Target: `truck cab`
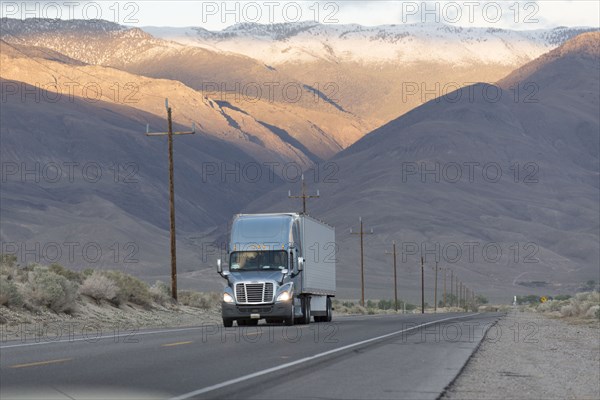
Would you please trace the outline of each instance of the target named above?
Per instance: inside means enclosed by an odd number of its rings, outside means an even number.
[[[269,323],[282,322],[289,326],[296,322],[309,324],[312,316],[318,322],[330,321],[332,316],[331,297],[335,296],[335,236],[333,228],[306,215],[293,213],[280,214],[239,214],[234,217],[228,248],[228,262],[226,268],[221,260],[217,260],[217,271],[226,281],[222,302],[222,318],[225,327],[232,327],[234,320],[239,325],[255,325],[263,318]]]

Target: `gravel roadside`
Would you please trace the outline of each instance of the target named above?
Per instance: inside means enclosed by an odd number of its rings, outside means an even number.
[[[600,399],[600,325],[590,326],[569,324],[561,320],[544,317],[538,314],[524,312],[512,311],[489,330],[479,349],[472,357],[461,374],[441,398],[446,399],[474,399],[479,400],[502,399],[526,400],[533,399]]]

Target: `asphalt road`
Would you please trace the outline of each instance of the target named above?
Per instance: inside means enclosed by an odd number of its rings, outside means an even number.
[[[480,342],[488,327],[499,318],[499,314],[413,314],[396,315],[338,317],[332,322],[288,327],[276,325],[225,328],[215,325],[176,329],[129,332],[100,332],[90,327],[78,332],[76,328],[53,326],[43,337],[30,335],[26,341],[3,341],[0,347],[0,398],[55,399],[159,398],[296,399],[436,399],[458,374]]]

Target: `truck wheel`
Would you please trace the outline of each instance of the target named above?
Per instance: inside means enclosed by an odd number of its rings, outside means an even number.
[[[303,319],[302,323],[305,324],[310,324],[311,318],[311,309],[310,304],[311,302],[310,297],[305,297],[304,300],[303,315]]]
[[[332,302],[330,297],[327,297],[327,302],[326,300],[327,307],[326,305],[327,313],[324,323],[325,322],[331,322],[332,320]]]
[[[233,321],[234,320],[230,319],[223,318],[223,323],[224,327],[232,327],[233,325]]]
[[[283,321],[286,326],[290,326],[294,325],[294,309],[295,307],[293,303],[292,303],[291,311],[291,315]],[[291,301],[293,302],[293,300]]]

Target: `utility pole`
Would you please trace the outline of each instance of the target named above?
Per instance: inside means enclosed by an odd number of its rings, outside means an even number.
[[[455,283],[456,301],[456,306],[459,307],[460,307],[460,301],[459,288],[459,284],[458,277],[456,277]]]
[[[435,283],[434,288],[435,286],[434,299],[434,313],[437,313],[437,301],[438,283],[438,263],[436,260],[435,271]]]
[[[424,314],[425,301],[424,300],[424,260],[422,255],[421,257],[421,307],[421,313]]]
[[[386,252],[386,254],[392,254],[393,256],[393,260],[394,280],[394,291],[395,307],[395,311],[398,312],[398,306],[397,285],[397,277],[396,250],[396,243],[397,242],[393,241],[393,249],[392,253]]]
[[[172,110],[168,103],[168,99],[166,99],[165,104],[168,120],[168,132],[150,133],[148,123],[146,130],[146,136],[168,136],[169,176],[169,191],[170,213],[170,244],[171,266],[171,286],[172,298],[177,302],[177,279],[176,256],[176,241],[175,218],[174,183],[173,141],[173,135],[180,135],[195,134],[195,125],[194,123],[192,131],[180,132],[173,132],[172,125]]]
[[[355,233],[350,229],[350,234],[355,234],[360,235],[360,254],[361,264],[360,262],[361,268],[361,306],[365,306],[364,300],[365,296],[364,275],[364,234],[373,234],[373,229],[370,230],[370,232],[365,232],[363,228],[363,224],[362,217],[359,217],[360,231]]]
[[[305,183],[304,174],[302,174],[301,179],[301,195],[296,196],[292,196],[291,191],[292,190],[288,191],[288,198],[295,198],[293,199],[301,198],[302,200],[303,207],[302,212],[302,214],[306,214],[306,201],[307,199],[318,198],[320,197],[319,190],[317,190],[317,194],[315,195],[307,195],[306,192],[306,187]]]
[[[447,269],[448,268],[444,268],[444,287],[443,300],[444,308],[446,308],[447,293],[446,293]]]
[[[454,293],[454,281],[453,270],[451,270],[451,274],[450,291],[450,306],[452,307],[454,304],[453,291]]]

